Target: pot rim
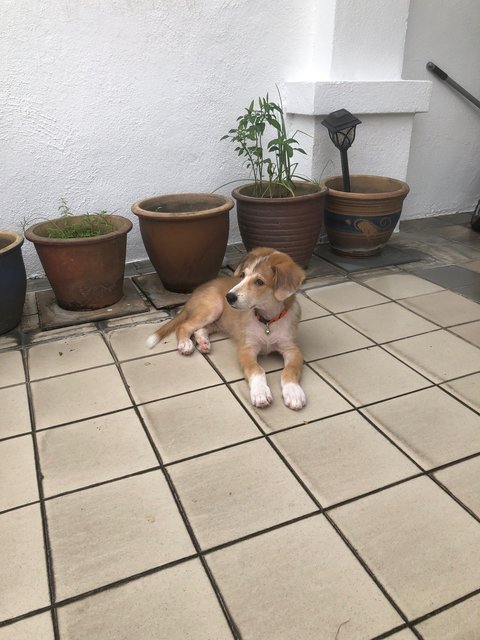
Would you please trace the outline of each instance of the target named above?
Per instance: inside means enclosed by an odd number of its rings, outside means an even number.
[[[123,216],[112,214],[108,218],[118,225],[113,231],[98,236],[79,238],[51,238],[39,235],[36,231],[40,228],[63,220],[63,218],[57,218],[36,223],[25,230],[25,237],[30,241],[36,244],[43,245],[76,246],[88,244],[92,244],[104,242],[126,234],[132,229],[133,225],[132,221]],[[80,215],[69,217],[69,220],[75,221],[83,217],[84,214]]]
[[[251,187],[254,183],[252,182],[241,185],[232,191],[232,196],[237,200],[248,202],[252,201],[274,203],[272,204],[290,203],[294,201],[313,199],[321,195],[327,195],[327,189],[323,184],[314,182],[302,181],[294,181],[294,184],[308,185],[309,184],[314,185],[319,188],[312,193],[308,193],[296,196],[292,196],[271,198],[264,197],[264,198],[248,195],[241,193],[241,190],[247,187]]]
[[[214,216],[229,212],[234,206],[234,202],[230,197],[217,194],[202,192],[188,192],[182,193],[164,194],[141,199],[135,202],[131,207],[131,211],[140,218],[144,218],[152,220],[179,221],[187,221],[195,217],[195,219]],[[217,200],[223,200],[223,202],[217,206],[206,209],[201,209],[192,211],[176,212],[161,212],[151,211],[145,208],[146,203],[153,202],[160,203],[163,199],[172,198],[180,200],[181,198],[190,201],[200,198],[211,198]]]
[[[10,241],[8,245],[0,249],[0,255],[8,252],[12,250],[17,247],[22,246],[24,239],[23,235],[16,232],[12,230],[0,230],[0,238],[5,238]]]
[[[395,183],[399,186],[397,189],[388,191],[368,193],[351,191],[350,192],[334,189],[328,186],[328,181],[342,179],[339,175],[324,179],[321,183],[327,188],[329,193],[337,197],[343,197],[347,199],[361,199],[378,200],[387,198],[404,197],[409,193],[410,189],[408,184],[404,181],[386,176],[363,174],[352,174],[349,178],[360,178],[370,180],[376,180],[380,179]]]

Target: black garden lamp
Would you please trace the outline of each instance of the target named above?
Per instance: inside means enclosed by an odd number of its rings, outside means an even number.
[[[321,123],[328,129],[330,138],[336,148],[340,150],[344,191],[350,192],[350,178],[348,165],[347,150],[352,144],[355,138],[356,126],[362,122],[345,109],[341,109],[329,114]]]

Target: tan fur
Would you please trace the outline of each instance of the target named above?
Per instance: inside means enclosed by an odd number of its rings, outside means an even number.
[[[193,335],[201,353],[208,353],[210,349],[209,334],[218,331],[227,334],[236,342],[239,363],[249,384],[252,403],[256,406],[265,407],[271,403],[272,396],[267,384],[265,373],[257,360],[258,355],[278,351],[284,357],[284,368],[281,375],[282,393],[285,404],[291,409],[301,409],[305,403],[305,396],[299,384],[303,362],[303,356],[295,341],[296,329],[300,314],[295,294],[305,275],[302,269],[287,255],[269,248],[257,248],[247,254],[235,271],[234,276],[215,279],[197,288],[178,315],[162,325],[147,341],[148,346],[153,346],[175,331],[178,343],[178,350],[186,356],[194,351]],[[277,317],[285,309],[285,315],[269,325],[270,333],[266,333],[266,326],[256,318],[255,309],[266,321]]]

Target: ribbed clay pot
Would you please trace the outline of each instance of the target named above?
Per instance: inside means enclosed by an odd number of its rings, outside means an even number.
[[[186,193],[157,196],[137,201],[132,207],[132,212],[138,216],[142,239],[149,258],[165,288],[177,292],[190,292],[197,286],[217,276],[225,254],[229,232],[229,212],[233,207],[233,200],[220,195],[204,193]]]
[[[53,225],[62,227],[65,221],[63,218],[37,223],[26,230],[25,235],[34,245],[58,303],[63,309],[79,311],[92,310],[113,305],[123,297],[123,285],[125,265],[127,234],[132,229],[132,222],[123,216],[111,215],[109,219],[115,227],[113,231],[105,234],[88,238],[48,238],[48,228]],[[74,223],[83,216],[71,216],[68,221]]]
[[[343,192],[343,180],[340,175],[324,180],[323,183],[328,189],[325,208],[325,229],[332,249],[336,254],[358,257],[366,257],[380,253],[392,234],[400,217],[404,200],[409,191],[409,187],[405,182],[387,177],[363,175],[350,176],[351,192]]]
[[[325,198],[327,192],[326,188],[314,183],[304,182],[296,182],[296,197],[261,198],[250,195],[255,187],[251,184],[244,185],[231,192],[237,203],[237,216],[239,228],[243,243],[248,251],[256,247],[263,246],[270,247],[288,254],[302,267],[307,267],[322,227]]]
[[[5,333],[15,328],[20,322],[24,306],[26,291],[26,273],[21,248],[24,241],[23,236],[13,231],[0,231],[0,334]]]

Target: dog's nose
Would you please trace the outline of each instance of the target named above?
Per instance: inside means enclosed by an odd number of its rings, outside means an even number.
[[[236,293],[229,291],[226,295],[226,299],[229,304],[232,305],[237,301],[237,297]]]

